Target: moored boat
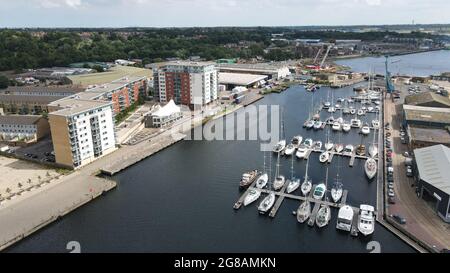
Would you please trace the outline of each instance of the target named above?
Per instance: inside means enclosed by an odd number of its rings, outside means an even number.
[[[377,164],[376,160],[372,158],[368,158],[365,163],[364,167],[366,175],[370,181],[372,179],[376,176],[377,170]]]
[[[261,195],[261,191],[258,189],[250,189],[248,194],[246,196],[244,200],[244,206],[247,206],[256,201]]]
[[[375,226],[375,222],[374,207],[369,205],[360,205],[360,212],[358,218],[358,229],[363,235],[367,236],[373,234]]]
[[[266,196],[260,204],[258,208],[259,212],[262,214],[266,213],[269,210],[273,207],[276,198],[275,193],[271,192],[268,196]]]
[[[307,221],[309,218],[311,214],[311,203],[308,201],[303,201],[300,205],[296,212],[297,220],[299,223],[303,223]]]
[[[320,156],[319,159],[319,161],[322,163],[327,163],[329,159],[330,155],[328,151],[323,152]]]
[[[353,208],[348,205],[344,206],[339,209],[336,227],[336,229],[345,231],[350,232],[351,230],[354,214]]]
[[[251,185],[255,180],[258,174],[258,171],[256,170],[252,170],[254,171],[247,172],[243,174],[241,179],[240,182],[240,186],[241,188],[245,188]]]
[[[284,140],[279,141],[274,147],[273,150],[274,153],[279,153],[281,152],[285,149],[286,145],[286,141]]]

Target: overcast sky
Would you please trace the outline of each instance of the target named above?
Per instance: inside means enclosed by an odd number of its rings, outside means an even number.
[[[288,26],[311,25],[346,25],[369,24],[410,24],[413,20],[417,23],[450,23],[450,0],[0,0],[0,27],[118,27],[139,26],[143,27],[234,26]]]

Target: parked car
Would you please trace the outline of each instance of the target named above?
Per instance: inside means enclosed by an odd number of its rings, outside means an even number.
[[[33,155],[32,153],[31,158],[36,159],[38,158],[38,156],[34,154]]]
[[[391,204],[396,204],[396,202],[395,197],[389,197],[388,199],[388,203]]]
[[[392,167],[388,167],[387,170],[388,170],[388,174],[391,174],[391,176],[394,172],[394,168]]]
[[[405,223],[406,225],[406,219],[402,217],[399,215],[390,215],[390,217],[394,219],[394,220],[400,224],[404,225]]]
[[[406,139],[407,138],[402,137],[401,140],[402,145],[403,144],[407,144],[408,143]]]
[[[395,197],[395,193],[394,190],[390,189],[388,191],[388,196],[391,197]]]
[[[388,183],[388,189],[392,189],[393,191],[394,187],[394,184],[392,183]]]
[[[407,166],[406,174],[408,177],[412,177],[413,175],[413,171],[411,166]]]

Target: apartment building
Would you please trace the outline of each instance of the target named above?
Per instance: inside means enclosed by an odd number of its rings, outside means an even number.
[[[186,105],[192,108],[196,105],[207,105],[217,99],[218,83],[218,74],[215,63],[209,62],[174,61],[165,63],[157,64],[153,66],[154,75],[153,76],[156,95],[156,99],[162,103],[166,103],[173,99],[176,104]]]
[[[108,154],[115,150],[115,140],[112,102],[98,100],[64,99],[52,103],[51,107],[52,111],[49,115],[49,119],[55,155],[56,163],[72,168],[76,169],[92,162],[98,158]]]
[[[4,142],[13,143],[30,143],[35,142],[49,134],[50,130],[49,124],[47,120],[41,116],[33,115],[2,115],[0,118],[0,141]]]

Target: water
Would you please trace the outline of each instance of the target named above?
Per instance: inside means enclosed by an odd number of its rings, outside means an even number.
[[[297,223],[292,213],[299,205],[299,201],[285,200],[275,219],[259,215],[256,207],[259,202],[235,212],[232,207],[241,194],[238,185],[241,174],[245,171],[263,167],[263,154],[257,141],[183,141],[128,169],[113,178],[118,181],[118,188],[103,197],[79,209],[55,223],[20,242],[7,251],[14,252],[64,252],[68,241],[80,241],[83,252],[368,252],[365,245],[372,240],[379,241],[383,252],[413,252],[411,248],[377,223],[373,238],[353,238],[347,233],[338,232],[335,228],[337,210],[333,209],[330,225],[321,230]],[[329,91],[335,93],[335,98],[353,95],[351,87],[337,90],[323,88],[313,95],[297,85],[281,94],[269,95],[255,105],[283,105],[287,140],[297,135],[325,141],[324,131],[307,131],[301,127],[310,111],[312,95],[317,103],[326,98]],[[341,159],[341,180],[349,191],[348,202],[356,207],[362,203],[376,205],[376,183],[367,181],[364,174],[362,161],[357,160],[353,169],[348,166],[348,159]],[[336,142],[341,134],[341,142],[347,144],[371,143],[372,135],[363,138],[354,130],[350,134],[331,133],[330,137]],[[319,154],[311,154],[310,174],[315,184],[324,179],[326,168],[318,160]],[[295,171],[297,176],[304,177],[306,161],[295,160]],[[330,168],[330,185],[336,175],[339,158],[334,158]],[[289,177],[290,160],[283,158],[282,163],[282,172]],[[368,120],[374,119],[374,114],[369,114]],[[275,156],[271,166],[275,166]]]
[[[450,72],[450,50],[443,50],[441,51],[437,51],[415,54],[391,57],[390,60],[389,69],[393,75],[409,75],[422,76],[439,75],[444,72]],[[385,57],[367,57],[365,58],[359,58],[336,61],[337,64],[349,66],[355,71],[360,72],[367,72],[370,70],[374,71],[379,74],[385,74]]]

